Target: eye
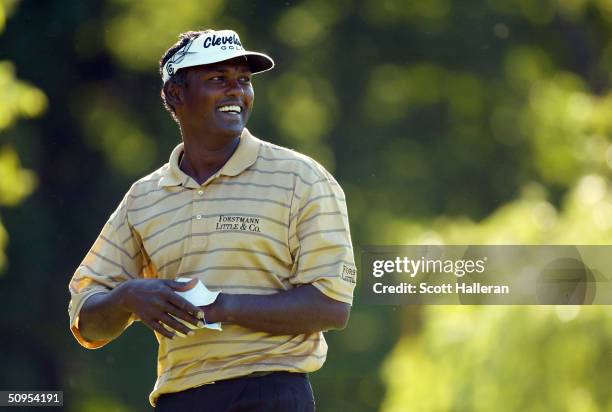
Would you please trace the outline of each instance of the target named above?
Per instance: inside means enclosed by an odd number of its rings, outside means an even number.
[[[218,83],[225,81],[225,77],[221,75],[217,75],[209,78],[209,82],[210,81]]]
[[[248,84],[251,82],[251,76],[249,75],[243,75],[239,77],[239,80],[241,83]]]

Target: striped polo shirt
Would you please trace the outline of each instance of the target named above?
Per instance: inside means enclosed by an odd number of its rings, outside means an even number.
[[[87,342],[79,332],[78,315],[85,300],[93,294],[111,290],[126,280],[137,278],[174,279],[180,277],[199,278],[209,289],[231,294],[272,294],[310,283],[331,299],[351,304],[356,275],[344,192],[333,177],[317,162],[297,152],[257,139],[245,129],[235,152],[222,168],[201,185],[181,170],[178,165],[184,148],[181,143],[174,149],[167,164],[134,184],[111,216],[69,283],[71,298],[69,309],[71,331],[82,346],[93,349],[106,345],[108,341]],[[159,344],[157,378],[150,400],[153,406],[159,395],[260,371],[277,371],[310,372],[319,369],[326,359],[327,346],[322,333],[295,335],[274,335],[245,328],[235,324],[225,323],[222,332],[200,328],[192,337],[170,340],[156,333]]]

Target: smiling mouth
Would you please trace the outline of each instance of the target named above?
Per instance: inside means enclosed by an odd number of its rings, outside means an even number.
[[[242,107],[241,107],[237,105],[225,105],[217,108],[217,110],[221,112],[230,114],[239,115],[242,111]]]

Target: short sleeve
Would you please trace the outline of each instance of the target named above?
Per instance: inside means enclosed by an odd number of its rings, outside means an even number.
[[[142,277],[144,261],[140,239],[128,221],[127,215],[126,196],[118,208],[111,216],[82,262],[75,272],[69,284],[71,298],[68,309],[70,320],[70,327],[73,334],[79,343],[86,348],[93,349],[103,346],[110,341],[100,341],[90,342],[83,338],[78,328],[79,313],[86,299],[97,293],[108,292],[127,280]],[[128,325],[136,319],[132,317]]]
[[[345,194],[338,183],[325,170],[323,176],[300,185],[302,189],[296,191],[290,223],[290,247],[294,255],[294,273],[290,280],[292,284],[311,284],[332,299],[352,304],[354,287],[356,282],[356,270],[350,233]]]

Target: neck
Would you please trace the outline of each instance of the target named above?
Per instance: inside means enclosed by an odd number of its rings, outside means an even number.
[[[219,139],[192,139],[187,136],[183,136],[184,146],[184,152],[179,164],[180,169],[195,180],[198,184],[202,184],[209,178],[222,168],[232,155],[237,147],[240,140],[240,135],[232,137],[226,137]]]

